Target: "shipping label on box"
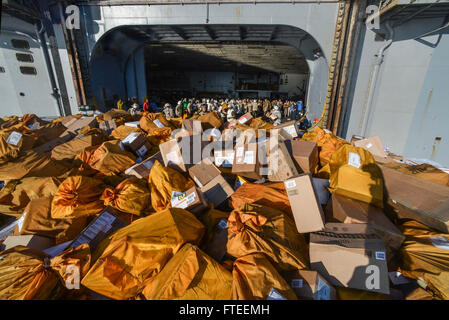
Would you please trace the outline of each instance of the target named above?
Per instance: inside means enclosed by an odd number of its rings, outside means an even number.
[[[173,191],[172,193],[171,200],[171,204],[173,208],[178,208],[185,209],[188,207],[197,200],[196,198],[196,194],[194,193],[187,194],[186,192],[180,193],[182,192]]]
[[[261,179],[262,177],[260,174],[260,163],[258,157],[258,144],[255,139],[255,136],[251,134],[242,134],[237,141],[235,149],[235,156],[232,168],[232,173],[233,173],[249,178],[257,180]]]
[[[253,117],[252,117],[251,113],[246,113],[245,115],[241,116],[238,120],[239,123],[241,124],[245,124],[249,122]]]
[[[173,191],[171,198],[171,204],[173,208],[179,208],[187,210],[193,213],[199,213],[208,208],[208,204],[204,196],[201,191],[197,190],[197,187],[193,187],[188,190],[184,192]]]
[[[121,219],[115,214],[116,210],[110,207],[107,207],[83,230],[79,236],[75,238],[69,246],[75,248],[84,243],[88,243],[92,251],[94,251],[98,244],[108,236],[117,230],[127,225],[127,223]]]

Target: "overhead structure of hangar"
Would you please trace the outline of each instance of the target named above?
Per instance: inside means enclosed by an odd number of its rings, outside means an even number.
[[[120,84],[115,85],[109,81],[100,89],[105,106],[110,105],[115,95],[142,97],[147,96],[164,101],[176,100],[183,97],[204,96],[246,98],[297,98],[306,96],[309,76],[309,67],[304,54],[297,48],[289,44],[289,41],[303,42],[318,53],[321,49],[315,44],[311,45],[312,38],[305,32],[299,29],[283,25],[269,26],[209,25],[205,26],[193,25],[179,26],[125,26],[113,30],[102,38],[93,52],[91,64],[92,68],[103,65],[112,57],[124,59],[125,90],[120,92]],[[101,85],[102,79],[96,79],[95,83]],[[309,59],[317,58],[309,53]],[[113,75],[107,79],[114,79]],[[122,79],[116,75],[115,78]]]

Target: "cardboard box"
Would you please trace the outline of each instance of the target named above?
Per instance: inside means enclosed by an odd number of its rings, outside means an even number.
[[[171,199],[171,206],[174,208],[179,208],[187,210],[193,213],[198,214],[209,208],[208,202],[203,194],[200,190],[195,187],[193,187],[184,192],[179,192],[173,191]]]
[[[382,210],[363,202],[347,198],[341,195],[333,194],[326,209],[326,221],[332,221],[341,222],[347,224],[368,224],[376,234],[383,242],[387,248],[390,247],[394,250],[389,251],[392,253],[400,248],[405,238],[398,228],[386,217]]]
[[[160,150],[164,163],[166,167],[170,167],[182,172],[186,172],[187,168],[184,163],[180,147],[178,146],[178,142],[175,138],[159,145]]]
[[[298,175],[298,172],[295,165],[285,144],[283,141],[279,141],[276,136],[271,136],[267,141],[265,146],[267,151],[267,157],[268,171],[267,177],[269,181],[283,182],[284,181]]]
[[[214,205],[214,207],[217,207],[231,196],[234,192],[233,188],[229,184],[221,174],[213,179],[207,184],[203,187],[201,189],[208,201]]]
[[[335,288],[317,272],[310,270],[294,270],[296,271],[286,272],[285,278],[299,299],[310,300],[337,300]]]
[[[367,139],[357,140],[353,142],[354,146],[363,148],[364,149],[368,151],[374,156],[374,155],[381,158],[386,158],[387,154],[381,141],[380,137],[376,136],[368,138]]]
[[[132,132],[121,142],[127,147],[134,153],[138,156],[141,157],[145,156],[150,149],[151,149],[151,145],[146,137],[142,133],[136,132]]]
[[[242,134],[238,139],[235,148],[235,155],[233,164],[232,169],[232,173],[252,179],[259,180],[263,177],[260,174],[260,165],[258,157],[258,145],[256,139],[254,135]]]
[[[217,261],[221,262],[226,253],[226,247],[228,236],[228,227],[227,220],[223,219],[215,226],[212,241],[206,244],[205,252],[211,257]]]
[[[201,188],[211,181],[212,179],[221,174],[220,170],[213,164],[209,158],[205,158],[199,163],[191,167],[188,171],[190,176],[200,188]]]
[[[340,287],[344,287],[386,294],[389,294],[389,284],[386,252],[382,240],[377,237],[369,226],[365,224],[357,224],[327,223],[323,231],[310,234],[310,244],[309,248],[311,269],[320,273],[330,284]]]
[[[164,163],[160,152],[157,152],[157,153],[134,165],[126,170],[125,169],[125,174],[134,176],[140,179],[144,178],[144,180],[148,178],[152,167],[157,159],[160,163]]]
[[[201,141],[201,135],[194,135],[192,136],[184,137],[178,141],[178,139],[173,139],[159,145],[159,148],[163,158],[165,166],[170,167],[182,172],[186,172],[192,166],[200,162],[201,160],[203,148],[207,145],[207,141]],[[187,149],[181,150],[181,145],[184,145]]]
[[[78,119],[73,119],[64,125],[67,127],[67,130],[63,132],[60,136],[61,138],[69,133],[76,135],[78,134],[78,133],[83,127],[88,126],[92,128],[94,128],[98,127],[98,123],[96,119],[96,117],[84,117],[84,116]]]
[[[68,247],[72,247],[75,248],[84,243],[88,243],[92,253],[94,252],[99,243],[115,231],[128,225],[129,224],[118,217],[119,211],[111,207],[106,207],[81,233],[81,234],[72,241]]]
[[[196,134],[200,134],[203,132],[202,128],[201,121],[192,119],[186,119],[182,120],[182,129],[183,129],[189,132],[190,135]]]
[[[124,125],[126,126],[138,128],[141,126],[139,124],[141,123],[138,121],[134,121],[132,122],[126,122]]]
[[[237,120],[239,124],[249,124],[250,122],[253,118],[250,112],[247,113],[242,116]]]
[[[298,137],[298,135],[295,124],[296,124],[296,121],[294,119],[293,121],[289,121],[276,126],[277,127],[274,127],[275,130],[279,130],[279,134],[285,139],[291,140]]]
[[[99,123],[99,128],[105,131],[108,135],[117,127],[116,123],[114,119],[110,120],[108,120],[100,122]]]
[[[319,202],[322,206],[327,204],[330,197],[330,193],[327,188],[330,184],[330,182],[328,179],[324,179],[318,178],[313,177],[312,180],[314,188],[315,191],[318,197]]]
[[[350,142],[350,143],[354,143],[353,142],[365,139],[365,137],[358,135],[352,135]]]
[[[73,124],[78,118],[72,115],[68,115],[70,116],[63,117],[60,122],[66,127],[70,126],[70,124]]]
[[[11,236],[13,235],[6,237],[6,238],[0,247],[0,251],[7,250],[16,246],[24,246],[41,251],[42,251],[55,245],[55,240],[50,238],[37,235],[29,235]]]
[[[304,173],[314,173],[319,163],[319,157],[317,144],[315,142],[299,140],[293,140],[289,143],[291,143],[291,148],[292,156],[294,160],[298,165]]]
[[[394,169],[379,165],[383,175],[385,192],[385,198],[387,199],[389,206],[393,207],[399,218],[406,218],[416,220],[430,227],[445,233],[449,233],[449,188],[445,186],[421,179]]]
[[[298,232],[301,233],[305,233],[323,230],[325,221],[324,220],[324,214],[313,186],[312,177],[310,174],[303,174],[284,182]]]

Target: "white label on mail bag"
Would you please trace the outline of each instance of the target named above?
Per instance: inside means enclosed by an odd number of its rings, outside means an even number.
[[[284,182],[286,189],[290,189],[291,188],[296,187],[296,183],[295,180],[288,180],[290,181],[286,181]]]
[[[133,142],[137,137],[139,133],[138,132],[135,132],[131,133],[122,141],[124,145],[125,144],[129,144]]]
[[[317,293],[317,300],[330,300],[330,287],[319,277],[318,276]]]
[[[385,257],[385,252],[375,252],[375,256],[377,260],[383,260],[387,259]]]
[[[372,143],[368,143],[366,146],[366,148],[371,148],[372,147]]]
[[[163,128],[165,126],[159,121],[161,120],[156,119],[152,122],[159,128]]]
[[[138,155],[143,156],[147,153],[148,150],[146,146],[144,145],[138,149],[137,152]]]
[[[361,159],[359,154],[350,152],[349,155],[349,157],[348,164],[357,168],[360,168],[361,164]]]
[[[303,286],[303,279],[292,279],[291,283],[291,287],[294,288],[302,288]]]
[[[429,238],[434,246],[441,249],[445,249],[449,250],[449,239],[442,236],[437,236],[435,237],[429,237]]]
[[[255,164],[255,160],[254,151],[246,151],[245,154],[244,159],[244,163],[247,164]]]
[[[176,151],[173,151],[166,154],[167,163],[171,163],[169,162],[176,164],[180,164],[180,160]]]
[[[8,144],[16,146],[18,145],[22,137],[22,134],[18,132],[14,131],[9,135],[9,136],[7,140],[6,141]]]

